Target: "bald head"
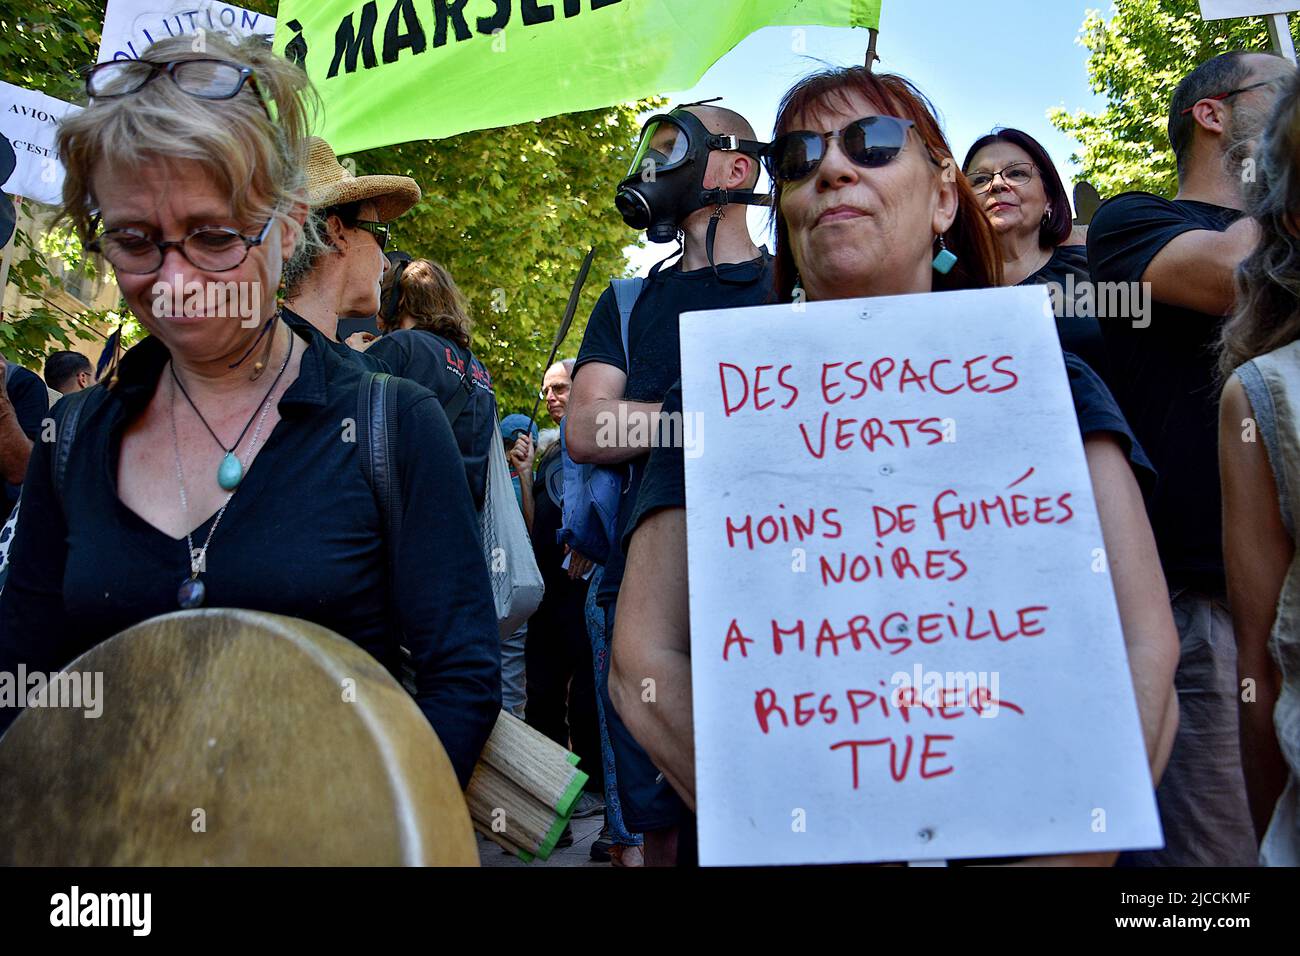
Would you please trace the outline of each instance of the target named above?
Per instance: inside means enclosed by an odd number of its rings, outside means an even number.
[[[548,411],[553,421],[558,424],[566,413],[572,381],[572,374],[575,359],[564,359],[553,364],[544,374],[542,395],[546,402]]]
[[[711,105],[694,105],[683,109],[693,115],[712,133],[724,135],[733,135],[741,139],[756,140],[757,136],[751,124],[741,114],[729,109]],[[744,157],[748,160],[750,168],[740,188],[751,189],[757,184],[759,171],[758,163],[750,157]],[[744,154],[721,154],[734,156]]]
[[[713,133],[734,135],[738,137],[753,140],[757,138],[752,126],[741,114],[729,109],[711,105],[698,105],[685,108],[685,111],[692,113]]]

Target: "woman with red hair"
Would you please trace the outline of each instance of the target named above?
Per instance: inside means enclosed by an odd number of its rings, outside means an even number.
[[[929,103],[906,79],[855,67],[827,70],[800,81],[782,100],[769,157],[777,231],[775,284],[781,301],[857,298],[1000,286],[1003,271],[995,237],[974,193],[956,165]],[[688,805],[695,807],[695,788],[683,450],[660,444],[653,454],[625,536],[629,555],[612,655],[611,695],[628,726]],[[1104,384],[1081,362],[1068,354],[1066,362],[1110,564],[1153,779],[1158,779],[1168,757],[1178,717],[1172,682],[1179,646],[1139,482],[1151,469]],[[1056,862],[1110,865],[1115,853],[1050,858]],[[640,687],[648,677],[661,689],[655,707],[641,706]],[[682,829],[678,863],[689,860],[694,834]],[[680,383],[664,401],[664,412],[681,411]]]

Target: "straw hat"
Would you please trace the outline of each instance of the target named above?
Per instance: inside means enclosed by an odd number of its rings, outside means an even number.
[[[390,175],[377,175],[355,176],[339,163],[330,145],[320,137],[310,137],[307,168],[309,205],[314,209],[368,200],[376,203],[378,220],[386,222],[395,219],[416,204],[421,199],[421,190],[415,180],[406,176]]]

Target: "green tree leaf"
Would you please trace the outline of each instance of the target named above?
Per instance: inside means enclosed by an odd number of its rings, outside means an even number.
[[[1071,158],[1104,198],[1129,190],[1143,190],[1171,198],[1177,191],[1176,167],[1167,134],[1168,108],[1176,84],[1195,66],[1219,54],[1235,50],[1270,51],[1267,28],[1261,17],[1204,22],[1197,0],[1114,0],[1114,13],[1108,21],[1097,11],[1088,11],[1077,41],[1089,51],[1087,68],[1093,91],[1104,94],[1109,102],[1101,113],[1069,112],[1059,107],[1048,112],[1054,127],[1075,137],[1083,148]]]

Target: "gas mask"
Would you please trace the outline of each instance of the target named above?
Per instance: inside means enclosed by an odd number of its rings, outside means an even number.
[[[727,204],[767,205],[770,197],[747,190],[705,189],[704,181],[709,155],[712,150],[739,151],[758,159],[766,147],[763,143],[710,132],[698,118],[686,109],[680,107],[670,113],[652,116],[644,126],[639,144],[627,176],[620,182],[615,203],[625,222],[634,229],[645,231],[650,242],[665,243],[678,239],[682,223],[693,212],[711,206],[716,207],[706,242],[708,261],[713,265],[713,244],[718,220]]]

